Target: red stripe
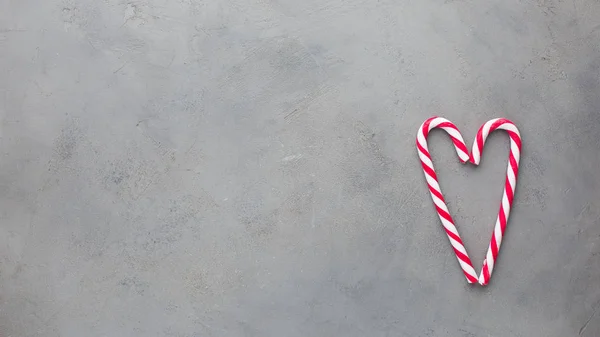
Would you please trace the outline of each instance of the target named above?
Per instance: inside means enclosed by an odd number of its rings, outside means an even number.
[[[473,269],[472,264],[469,258],[453,247],[453,249],[457,257],[458,258],[463,262],[467,264]],[[461,268],[463,272],[469,283],[474,283],[478,282],[476,277],[469,274],[466,270],[462,269],[462,265]]]
[[[448,213],[441,209],[436,205],[435,204],[436,210],[437,210],[439,215],[454,225],[454,221],[453,223],[451,216]],[[456,234],[452,232],[445,227],[444,228],[448,236],[455,240],[457,242],[462,246],[464,246],[464,245],[460,237]]]
[[[463,270],[464,273],[470,284],[471,283],[476,283],[477,281],[478,280],[474,277],[470,275]]]
[[[498,253],[499,248],[496,243],[495,230],[493,230],[492,233],[492,235],[490,243],[490,248],[492,251],[492,255],[494,259],[495,259]]]
[[[417,138],[417,142],[416,142],[418,150],[422,153],[428,158],[431,160],[431,158],[428,150],[423,147],[419,142]]]
[[[513,201],[513,193],[512,186],[510,185],[508,177],[507,176],[505,183],[505,191],[509,204],[509,206],[511,206]]]
[[[480,158],[483,152],[484,143],[483,134],[483,126],[478,132],[476,138],[477,146],[479,150]],[[474,160],[471,153],[471,162],[475,164]]]
[[[471,265],[471,262],[468,256],[467,256],[458,250],[456,248],[452,247],[457,257],[462,261],[470,265]]]
[[[504,209],[502,203],[501,204],[499,214],[500,215],[498,215],[501,228],[501,233],[503,234],[505,230],[506,225],[506,221]]]
[[[436,209],[438,212],[438,214],[446,220],[453,224],[454,224],[453,220],[451,217],[451,215],[442,209],[435,205]],[[457,241],[461,242],[459,236]],[[453,233],[452,235],[454,235]]]
[[[432,117],[428,119],[424,122],[422,129],[422,132],[425,139],[427,138],[429,130],[430,123],[435,119],[438,117]]]
[[[447,235],[456,241],[462,246],[464,246],[464,244],[462,242],[460,237],[444,227],[445,231],[446,231]]]
[[[499,127],[507,122],[512,124],[511,122],[505,119],[501,118],[499,119],[493,123],[492,124],[490,127],[490,131],[489,131],[488,135],[492,133],[494,131]]]
[[[515,133],[516,132],[508,131],[510,137],[516,144],[518,149],[520,150],[522,145],[520,136]]]
[[[514,155],[512,152],[510,152],[509,157],[509,163],[513,171],[515,178],[515,182],[516,184],[516,179],[518,175],[518,164]]]
[[[440,191],[435,190],[428,182],[428,186],[430,190],[430,192],[440,199],[445,205],[445,201],[443,196]]]
[[[457,127],[452,123],[450,122],[442,122],[436,127],[445,128],[450,128],[454,129],[458,131]]]
[[[422,161],[422,166],[424,170],[426,173],[427,174],[437,181],[437,176],[434,170],[428,166],[428,165],[423,162]]]
[[[482,270],[483,279],[483,283],[484,285],[488,283],[490,278],[489,267],[488,269],[487,261],[484,261],[484,264]]]
[[[455,146],[463,152],[467,154],[468,156],[469,152],[466,147],[466,146],[463,142],[458,139],[451,136],[450,136]],[[459,156],[460,161],[463,162],[464,162],[462,158]]]

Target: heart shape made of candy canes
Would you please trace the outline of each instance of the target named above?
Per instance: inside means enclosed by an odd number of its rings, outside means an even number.
[[[447,119],[439,117],[431,117],[422,124],[417,133],[416,143],[418,152],[434,205],[468,283],[473,283],[477,281],[482,285],[487,285],[490,279],[501,244],[508,219],[515,191],[521,147],[521,139],[519,131],[515,124],[509,120],[502,118],[493,119],[483,124],[479,129],[470,154],[460,133],[456,126]],[[446,131],[452,140],[461,163],[469,161],[475,165],[479,165],[485,141],[490,133],[498,129],[506,130],[510,139],[510,148],[506,180],[499,212],[481,272],[478,278],[452,218],[442,194],[427,145],[427,137],[430,131],[436,128],[440,128]]]

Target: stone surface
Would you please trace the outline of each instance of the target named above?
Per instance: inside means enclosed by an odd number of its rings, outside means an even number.
[[[0,0],[0,329],[2,336],[461,336],[600,336],[600,3],[592,0],[483,1],[199,0]],[[419,124],[430,115],[443,115],[457,124],[470,144],[480,124],[493,117],[509,117],[521,128],[524,146],[516,202],[491,284],[485,288],[467,285],[433,209],[414,146],[414,137]],[[501,133],[492,135],[479,168],[459,165],[447,136],[436,131],[429,142],[450,207],[477,269],[482,263],[500,199],[508,149],[508,138]]]

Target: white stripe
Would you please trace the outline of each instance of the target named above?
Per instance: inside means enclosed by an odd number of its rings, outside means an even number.
[[[508,223],[508,215],[510,211],[510,205],[507,197],[506,192],[503,194],[502,201],[503,208],[505,212],[505,218]]]
[[[462,245],[451,237],[449,236],[448,235],[449,241],[450,239],[451,244],[454,248],[462,253],[466,256],[468,256],[468,255],[463,245]]]
[[[517,164],[518,165],[520,158],[520,151],[516,143],[511,139],[510,147],[510,151],[512,152]]]
[[[457,147],[456,146],[457,153],[459,157],[460,158],[462,163],[468,162],[470,158],[468,153],[463,151]]]
[[[446,122],[450,122],[446,119],[441,117],[436,117],[431,121],[429,125],[429,130],[427,131],[430,131],[437,127],[440,124]]]
[[[510,163],[507,170],[507,177],[511,186],[513,190],[513,195],[514,193],[514,188],[516,180],[516,178],[513,171],[511,165],[510,167]]]
[[[433,164],[431,160],[424,154],[420,151],[419,152],[419,156],[422,162],[424,162],[427,166],[433,170]]]
[[[464,141],[462,136],[458,130],[454,128],[450,127],[442,127],[442,129],[446,131],[449,135],[457,139],[463,143],[464,145]]]
[[[491,128],[491,125],[495,123],[496,122],[502,118],[495,118],[491,119],[484,124],[487,125],[488,128]],[[501,125],[503,125],[502,123]]]
[[[423,124],[417,133],[417,140],[420,145],[426,149],[428,149],[427,146],[427,142],[423,134]]]
[[[491,277],[492,272],[494,265],[494,261],[491,246],[490,246],[486,255],[486,259],[490,276]],[[483,273],[483,270],[482,271]]]
[[[463,270],[465,272],[474,278],[477,279],[477,275],[476,272],[472,266],[463,261],[457,256],[457,258],[461,267]]]
[[[459,235],[455,226],[453,223],[444,218],[438,213],[439,218],[442,223],[443,227],[455,235],[460,238],[460,235]]]
[[[445,203],[436,196],[433,194],[432,193],[432,197],[434,204],[444,211],[448,213],[450,213],[449,212]]]
[[[508,221],[510,213],[510,207],[511,207],[509,204],[508,208],[504,208],[504,214],[506,223],[505,227],[506,226],[508,225]]]
[[[440,191],[440,187],[438,183],[435,179],[425,172],[425,177],[430,186],[437,191]]]
[[[504,123],[499,127],[497,128],[505,130],[508,131],[515,132],[520,139],[520,133],[517,127],[512,123]]]
[[[499,251],[502,240],[503,237],[499,220],[498,219],[495,225],[494,232],[498,249]]]
[[[499,119],[497,118],[495,119],[493,119],[485,123],[482,129],[482,135],[483,141],[485,144],[485,141],[489,135],[490,133],[491,125]]]
[[[479,165],[480,159],[480,149],[478,148],[477,139],[475,139],[472,149],[471,156],[472,154],[473,160],[475,165]]]
[[[441,209],[446,212],[449,213],[446,205],[442,200],[432,193],[432,199],[434,203],[435,204]]]
[[[485,285],[486,283],[485,284],[485,279],[483,271],[483,268],[482,270],[478,280],[481,285]],[[491,278],[491,275],[490,276]]]

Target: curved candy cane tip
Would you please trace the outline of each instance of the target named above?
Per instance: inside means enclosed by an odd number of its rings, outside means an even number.
[[[469,154],[469,162],[474,165],[477,166],[479,165],[481,158],[481,152],[477,145],[475,144]],[[474,154],[477,153],[477,155]]]
[[[431,128],[431,123],[437,119],[441,118],[437,116],[433,116],[428,118],[420,125],[420,126],[417,131],[417,135],[416,140],[418,144],[419,142],[419,136],[423,134],[423,138],[427,138]]]
[[[464,163],[470,162],[471,157],[470,154],[466,154],[466,158],[463,158],[464,157],[459,154],[459,160],[461,164],[466,164]]]

